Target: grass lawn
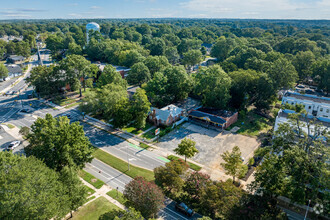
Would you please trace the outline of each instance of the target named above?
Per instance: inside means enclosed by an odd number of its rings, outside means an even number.
[[[106,194],[108,195],[119,202],[120,203],[124,205],[125,205],[125,204],[127,201],[126,197],[125,199],[122,192],[121,194],[121,192],[116,190],[117,189],[114,189],[110,191]]]
[[[140,143],[140,147],[146,149],[148,149],[150,146],[146,144],[142,143]]]
[[[10,129],[11,129],[15,128],[15,126],[11,124],[7,123],[8,124],[4,124]]]
[[[135,126],[126,127],[121,130],[123,130],[127,132],[131,133],[135,135],[141,134],[144,131],[148,129],[154,125],[150,124],[152,123],[146,122],[146,124],[144,128],[140,129],[133,127]]]
[[[73,103],[68,105],[63,108],[69,108],[79,105],[79,102],[75,102]]]
[[[76,102],[76,101],[75,99],[67,98],[59,99],[61,98],[54,98],[52,101],[56,104],[62,106],[70,104]]]
[[[200,171],[202,168],[199,166],[195,164],[188,161],[187,162],[190,168],[196,171]],[[167,158],[172,161],[175,160],[181,159],[178,157],[173,155],[169,155]]]
[[[89,196],[95,193],[95,192],[96,191],[91,188],[85,185],[84,186],[87,190]]]
[[[153,181],[154,179],[154,175],[153,171],[147,170],[130,164],[130,170],[128,170],[128,163],[112,155],[107,153],[101,149],[97,149],[93,154],[94,157],[114,168],[127,175],[133,178],[138,177],[136,176],[141,176],[148,180],[149,181]]]
[[[118,210],[119,208],[113,204],[111,203],[103,197],[100,197],[83,207],[73,214],[73,219],[76,220],[98,220],[100,216],[112,210]]]
[[[91,174],[83,170],[80,170],[78,174],[79,174],[79,176],[92,185],[96,188],[99,189],[104,185],[104,182],[98,179]],[[97,181],[92,181],[92,180],[96,180]]]
[[[235,126],[240,127],[240,129],[236,132],[239,134],[250,136],[258,136],[261,132],[266,132],[273,127],[272,126],[270,120],[254,113],[250,111],[246,114],[245,118],[243,118],[239,116],[237,122],[233,124],[228,128],[225,130],[230,130]]]
[[[155,134],[155,130],[158,128],[153,128],[155,129],[152,129],[149,131],[143,134],[142,137],[148,139],[152,139],[156,137]]]

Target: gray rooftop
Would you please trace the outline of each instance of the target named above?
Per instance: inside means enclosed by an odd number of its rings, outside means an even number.
[[[291,97],[302,100],[306,100],[320,103],[324,103],[330,105],[330,98],[325,97],[321,96],[310,95],[297,93],[293,92],[286,92],[284,96],[285,97]]]

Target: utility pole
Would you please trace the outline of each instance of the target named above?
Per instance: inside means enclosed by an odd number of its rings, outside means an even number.
[[[309,206],[311,201],[310,199],[306,210],[306,211],[304,219],[305,220],[307,219],[307,213],[308,215]]]

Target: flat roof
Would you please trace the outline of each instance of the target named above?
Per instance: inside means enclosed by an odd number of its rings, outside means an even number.
[[[302,94],[294,92],[286,92],[284,95],[284,97],[291,97],[302,100],[311,101],[321,103],[325,103],[329,105],[330,105],[330,98],[325,97],[321,96],[310,95],[306,94]]]

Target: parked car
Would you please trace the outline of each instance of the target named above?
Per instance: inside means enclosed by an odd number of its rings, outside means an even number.
[[[13,150],[20,145],[21,142],[19,141],[15,141],[11,142],[7,148],[7,150]]]
[[[13,95],[14,93],[14,91],[8,91],[4,94],[7,95]]]
[[[21,109],[20,113],[21,112],[26,113],[30,113],[33,112],[29,109]]]
[[[194,215],[194,211],[188,207],[185,203],[181,202],[177,203],[176,203],[175,207],[176,211],[180,212],[190,217]]]

